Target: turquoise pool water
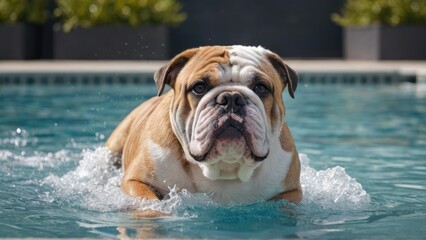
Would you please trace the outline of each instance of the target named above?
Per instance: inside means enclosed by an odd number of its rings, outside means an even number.
[[[262,202],[257,204],[224,206],[215,204],[204,194],[176,193],[172,187],[168,199],[162,202],[133,199],[122,194],[118,184],[122,173],[109,165],[107,151],[101,147],[112,130],[129,111],[155,93],[155,87],[151,85],[0,85],[0,237],[13,238],[33,237],[38,238],[78,238],[83,237],[96,238],[135,237],[228,239],[233,238],[287,238],[291,239],[328,238],[344,239],[349,238],[424,239],[426,231],[426,99],[418,96],[410,88],[393,85],[300,85],[295,101],[285,96],[288,123],[294,136],[303,162],[302,181],[305,197],[301,204],[293,205],[282,202]],[[132,216],[133,209],[156,209],[171,213],[172,217],[156,219],[143,219]]]

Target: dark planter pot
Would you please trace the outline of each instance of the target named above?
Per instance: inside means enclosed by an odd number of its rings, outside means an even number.
[[[39,58],[40,52],[39,46],[40,42],[41,32],[41,27],[33,25],[21,23],[22,24],[0,24],[0,59],[5,60],[13,60],[32,59]]]
[[[56,26],[53,33],[53,49],[52,53],[54,59],[94,59],[123,60],[127,59],[132,60],[142,59],[149,60],[163,60],[169,58],[169,30],[167,26],[142,26],[138,27],[124,26],[101,26],[88,29],[79,28],[66,33]]]
[[[361,60],[395,60],[399,59],[404,60],[415,60],[426,59],[426,26],[410,26],[398,26],[394,27],[388,26],[382,26],[348,27],[344,29],[344,54],[346,59]]]

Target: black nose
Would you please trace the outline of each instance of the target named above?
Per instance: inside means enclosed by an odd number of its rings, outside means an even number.
[[[238,92],[224,92],[220,94],[219,94],[216,99],[217,104],[221,105],[226,112],[239,112],[240,110],[247,102],[243,95]]]

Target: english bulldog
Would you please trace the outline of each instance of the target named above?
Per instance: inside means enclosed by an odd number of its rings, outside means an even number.
[[[261,47],[233,46],[207,46],[187,50],[179,54],[153,75],[158,89],[158,94],[135,109],[119,124],[105,144],[115,156],[121,158],[124,174],[121,185],[124,192],[132,196],[150,199],[162,199],[172,188],[185,189],[192,193],[207,193],[215,202],[228,203],[250,203],[258,201],[281,199],[297,202],[303,198],[299,179],[300,173],[300,163],[294,142],[285,120],[285,108],[282,96],[285,87],[293,99],[299,77],[278,55]],[[163,95],[165,85],[169,85],[171,89]]]

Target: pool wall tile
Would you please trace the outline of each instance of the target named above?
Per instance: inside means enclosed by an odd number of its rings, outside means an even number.
[[[99,73],[95,72],[91,73],[68,73],[64,72],[52,73],[14,73],[0,73],[0,85],[7,85],[12,84],[16,85],[23,84],[31,85],[36,84],[48,85],[55,84],[62,84],[83,85],[88,84],[92,85],[105,84],[145,84],[154,82],[153,77],[153,73]]]
[[[52,73],[28,72],[24,73],[10,72],[4,72],[0,74],[0,85],[17,84],[70,84],[74,85],[89,84],[139,84],[153,83],[153,73],[146,72],[136,73],[119,72],[113,73],[102,73],[96,72],[78,73],[56,72]],[[417,79],[416,75],[401,74],[397,72],[341,72],[343,73],[335,72],[328,73],[320,72],[307,72],[299,71],[299,82],[305,84],[396,84],[402,82],[407,82],[416,83]]]

